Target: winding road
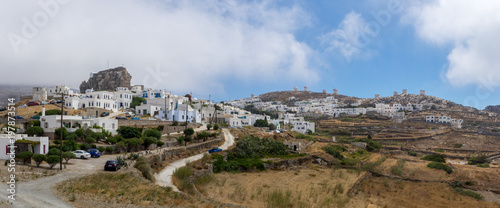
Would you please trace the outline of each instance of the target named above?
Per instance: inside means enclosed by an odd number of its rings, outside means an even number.
[[[174,171],[179,168],[185,166],[187,162],[194,161],[201,159],[205,153],[201,153],[196,155],[176,161],[176,162],[172,163],[163,170],[158,174],[155,174],[156,182],[156,184],[161,186],[168,187],[172,187],[174,191],[179,191],[177,187],[172,183],[172,176]],[[219,147],[223,150],[226,150],[231,146],[234,144],[234,136],[230,133],[228,129],[223,129],[224,136],[225,140],[224,144]]]

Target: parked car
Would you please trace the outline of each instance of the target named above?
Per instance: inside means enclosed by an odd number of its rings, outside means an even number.
[[[63,100],[55,100],[55,103],[63,103]]]
[[[116,171],[121,168],[119,162],[116,160],[110,160],[106,161],[106,162],[104,166],[104,170],[106,171],[108,170],[112,170]]]
[[[39,103],[34,101],[29,101],[27,104],[27,106],[35,106],[39,105]]]
[[[50,103],[46,101],[42,101],[41,100],[40,105],[46,105]]]
[[[17,107],[18,108],[22,108],[27,107],[26,104],[24,104]]]
[[[25,118],[19,115],[16,115],[12,117],[15,119],[23,119]]]
[[[91,157],[90,153],[86,151],[82,150],[76,150],[72,152],[76,155],[76,158],[86,159]]]
[[[57,102],[53,99],[49,101],[49,104],[53,104]]]
[[[93,157],[99,158],[101,156],[101,152],[99,150],[95,149],[88,149],[87,152],[89,152],[92,158]]]
[[[136,115],[132,112],[126,112],[126,117],[132,117]]]
[[[127,118],[122,116],[118,116],[118,117],[115,118],[118,119],[126,120]]]
[[[207,152],[211,153],[218,152],[222,151],[222,149],[218,147],[215,147],[211,149]]]
[[[40,119],[40,116],[39,115],[35,115],[31,118],[34,119]]]
[[[103,112],[100,116],[102,117],[109,116],[110,113],[108,112]]]
[[[133,117],[132,120],[142,120],[138,117]]]

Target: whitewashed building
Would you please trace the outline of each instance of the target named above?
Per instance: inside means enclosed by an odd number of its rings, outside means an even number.
[[[36,154],[47,154],[49,149],[49,138],[47,137],[31,137],[26,134],[17,134],[14,136],[14,140],[24,140],[35,141],[34,145],[33,143],[34,149],[33,153]],[[10,159],[10,155],[8,154],[10,151],[10,138],[8,134],[0,134],[0,148],[0,159],[4,159],[5,160]]]

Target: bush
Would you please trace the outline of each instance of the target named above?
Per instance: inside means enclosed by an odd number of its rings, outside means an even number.
[[[54,132],[54,135],[56,140],[60,140],[61,131],[60,128],[56,128]],[[62,131],[63,135],[63,139],[62,137],[63,140],[66,139],[66,138],[68,134],[67,130],[64,126]]]
[[[76,141],[72,139],[67,139],[69,140],[63,141],[63,151],[72,151],[80,149],[80,145],[76,143]]]
[[[468,159],[468,164],[473,165],[482,164],[487,163],[487,156],[483,154],[480,154],[482,155],[473,156]]]
[[[153,137],[157,139],[160,139],[162,135],[161,132],[155,129],[150,129],[146,130],[143,134],[143,136],[148,137]]]
[[[160,125],[156,128],[159,132],[163,132],[164,128],[164,125]]]
[[[106,148],[102,146],[101,146],[97,148],[101,153],[104,153],[106,150]]]
[[[443,170],[449,174],[450,174],[454,171],[450,167],[440,162],[432,162],[428,164],[427,167],[440,170]]]
[[[46,110],[45,113],[46,116],[51,115],[61,115],[61,110],[57,109],[54,109],[50,110]],[[42,112],[39,112],[37,115],[41,116],[42,114]]]
[[[117,139],[113,137],[108,138],[106,139],[106,143],[112,144],[116,144],[117,143]]]
[[[156,144],[158,142],[157,138],[153,137],[144,137],[143,140],[143,144],[145,149],[149,149],[150,145],[152,144]]]
[[[172,126],[178,126],[179,125],[178,121],[173,121],[171,125]]]
[[[58,148],[53,148],[49,150],[47,154],[49,156],[55,155],[59,157],[60,155],[60,149]]]
[[[263,140],[258,137],[252,136],[247,136],[240,139],[240,140],[236,145],[231,152],[231,156],[239,158],[260,158],[268,156],[277,156],[286,155],[290,153],[287,146],[280,142],[273,140],[264,138]]]
[[[207,124],[206,126],[208,131],[209,130],[213,127],[212,126],[211,124]]]
[[[106,152],[111,154],[112,153],[113,153],[115,149],[114,148],[113,146],[107,146],[105,150]]]
[[[47,156],[42,154],[34,154],[32,157],[32,158],[35,162],[37,166],[38,168],[40,164],[47,159]]]
[[[405,163],[405,160],[401,159],[402,160],[398,160],[397,164],[391,167],[391,173],[395,175],[402,176],[403,172],[403,168]]]
[[[41,122],[38,120],[32,120],[31,122],[32,126],[40,126]]]
[[[185,167],[181,167],[175,170],[172,176],[178,179],[178,180],[182,180],[187,179],[193,174],[193,172],[191,168],[187,166],[183,166]]]
[[[184,136],[180,136],[176,138],[177,141],[179,145],[182,145],[184,141]]]
[[[92,137],[87,137],[86,136],[85,141],[87,144],[95,143],[96,141],[97,140]]]
[[[60,157],[55,155],[50,155],[46,160],[46,162],[50,165],[48,166],[52,169],[56,164],[61,162]]]
[[[472,197],[478,200],[481,200],[485,197],[483,196],[482,195],[469,190],[465,190],[461,188],[457,187],[453,188],[453,189],[463,195],[467,196]]]
[[[38,135],[39,136],[43,135],[44,131],[43,130],[40,126],[32,126],[34,127],[30,127],[26,130],[26,134],[28,134],[30,136]]]
[[[22,159],[24,165],[25,164],[29,162],[31,162],[31,159],[33,155],[33,153],[29,151],[24,151],[26,152],[22,152],[17,155],[17,158]]]
[[[344,158],[344,156],[337,150],[332,146],[326,146],[322,148],[325,152],[331,155],[335,158],[340,159],[338,160],[343,160]]]
[[[65,161],[67,165],[69,163],[67,162],[71,159],[76,158],[76,155],[74,153],[70,152],[64,152],[62,153],[62,157]]]
[[[356,166],[359,161],[358,159],[346,158],[344,158],[341,162],[342,165],[351,166]]]
[[[90,149],[93,147],[89,144],[86,143],[78,145],[80,146],[80,149],[85,150]]]
[[[152,171],[149,163],[145,157],[142,156],[138,158],[136,163],[134,165],[135,168],[141,171],[144,177],[149,180],[153,182],[155,182],[155,178]]]
[[[443,155],[439,154],[430,154],[432,155],[427,155],[421,158],[423,160],[432,161],[434,162],[445,163],[445,160]]]
[[[157,143],[156,143],[158,147],[162,147],[165,143],[161,141],[157,141]]]
[[[219,125],[217,124],[216,123],[213,127],[214,130],[218,130],[219,129]]]
[[[138,138],[142,136],[140,131],[136,128],[132,127],[122,126],[117,129],[118,133],[124,138],[132,138],[136,137]]]
[[[365,138],[356,138],[358,139],[354,139],[353,142],[365,142],[367,144],[366,149],[366,150],[370,152],[377,151],[381,148],[381,144],[371,139]]]
[[[418,154],[414,151],[408,151],[407,153],[408,155],[416,157],[417,155]]]
[[[477,167],[487,168],[491,167],[489,165],[489,163],[485,162],[487,163],[479,164],[478,163]]]

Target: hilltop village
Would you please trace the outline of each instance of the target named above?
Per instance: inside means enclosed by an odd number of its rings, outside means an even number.
[[[26,206],[34,206],[39,203],[54,207],[81,207],[85,206],[112,207],[377,207],[397,207],[407,203],[409,207],[457,206],[496,207],[500,204],[500,153],[500,125],[497,112],[476,109],[427,95],[423,89],[414,94],[405,89],[387,97],[359,98],[340,94],[339,90],[316,92],[294,88],[288,91],[271,92],[236,100],[215,102],[209,99],[197,98],[190,94],[176,95],[164,89],[153,89],[143,85],[131,85],[132,77],[123,66],[90,74],[89,80],[81,82],[79,92],[64,85],[49,87],[34,86],[31,94],[22,96],[8,109],[0,112],[2,131],[0,141],[6,148],[0,150],[0,154],[5,163],[16,161],[18,189],[27,193],[19,196],[19,202]],[[34,190],[29,187],[42,186],[46,191]],[[13,136],[16,146],[12,149],[9,144]],[[10,160],[10,154],[14,149],[15,160]],[[43,199],[34,196],[44,194]]]

